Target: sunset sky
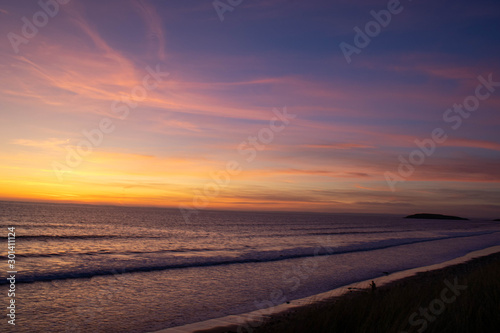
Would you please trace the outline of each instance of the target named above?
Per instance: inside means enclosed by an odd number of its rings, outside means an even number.
[[[500,85],[479,88],[484,97],[477,109],[459,121],[444,121],[447,110],[475,95],[481,78],[500,83],[500,5],[497,0],[465,1],[403,0],[389,23],[347,62],[339,45],[343,42],[354,46],[355,29],[375,19],[369,13],[388,9],[388,1],[310,0],[246,0],[224,12],[222,22],[211,0],[156,1],[152,0],[106,1],[74,0],[46,8],[53,15],[35,14],[43,10],[36,1],[0,1],[0,127],[0,199],[163,206],[192,206],[203,195],[206,209],[286,210],[406,214],[424,212],[500,218]],[[387,172],[397,176],[401,155],[405,160],[417,147],[415,140],[429,140],[437,127],[447,136],[412,174],[391,188],[386,180]],[[215,187],[212,175],[225,173],[228,161],[242,170],[227,177],[227,185]],[[87,139],[84,132],[103,133],[80,159],[73,156]],[[260,135],[268,140],[257,142],[259,150],[251,146],[249,139]],[[285,108],[290,117],[285,122],[275,121]],[[29,27],[35,16],[39,26],[36,33]],[[282,128],[273,132],[272,121]],[[160,71],[157,81],[150,73]]]

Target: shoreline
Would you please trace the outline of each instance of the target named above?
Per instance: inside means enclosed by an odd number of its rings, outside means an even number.
[[[373,280],[377,287],[383,287],[409,277],[415,276],[418,273],[436,271],[452,266],[465,263],[477,258],[500,253],[500,246],[494,246],[479,250],[473,251],[463,256],[440,263],[392,273],[386,276],[376,277],[369,279],[342,286],[329,291],[299,299],[278,305],[274,307],[263,309],[237,315],[232,315],[179,326],[160,330],[150,333],[190,333],[194,332],[221,333],[231,331],[237,332],[241,325],[240,332],[247,332],[260,327],[262,323],[272,317],[274,318],[279,316],[286,312],[308,306],[348,294],[352,290],[366,289]]]

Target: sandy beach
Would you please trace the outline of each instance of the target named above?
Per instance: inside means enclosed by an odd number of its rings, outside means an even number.
[[[263,309],[240,315],[234,315],[225,317],[158,331],[155,333],[182,333],[192,332],[203,333],[260,332],[264,333],[271,332],[306,332],[309,325],[317,320],[316,316],[320,315],[338,302],[347,302],[358,299],[366,295],[379,295],[396,287],[410,289],[416,289],[420,288],[424,294],[427,286],[433,282],[443,283],[443,276],[448,278],[446,283],[450,284],[460,274],[479,271],[492,262],[498,263],[500,259],[500,245],[480,250],[471,252],[464,256],[438,264],[398,272],[348,285],[323,293],[305,298],[291,301],[271,308]],[[423,318],[418,321],[412,310],[408,309],[408,317],[413,316],[412,326],[408,320],[398,323],[402,327],[408,326],[408,332],[417,332],[417,327],[422,332],[427,329],[427,322],[424,330]],[[371,323],[358,322],[359,326],[377,324]],[[400,304],[403,309],[406,304]],[[393,332],[398,332],[397,327]],[[494,292],[498,295],[498,289]],[[437,292],[436,297],[441,296]],[[393,305],[399,307],[398,303]],[[415,324],[417,321],[420,325]],[[377,332],[376,328],[373,332]]]

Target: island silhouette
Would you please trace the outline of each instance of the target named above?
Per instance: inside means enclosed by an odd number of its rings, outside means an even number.
[[[416,214],[415,214],[407,216],[404,218],[419,219],[437,219],[456,220],[467,220],[469,219],[465,218],[454,216],[438,214],[420,213]]]

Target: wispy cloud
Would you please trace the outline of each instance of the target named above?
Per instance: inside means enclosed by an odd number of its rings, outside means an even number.
[[[10,140],[11,144],[38,148],[50,150],[54,150],[54,149],[58,150],[62,149],[62,145],[67,145],[69,142],[68,138],[67,140],[54,138],[48,138],[50,139],[42,140],[19,139]]]

